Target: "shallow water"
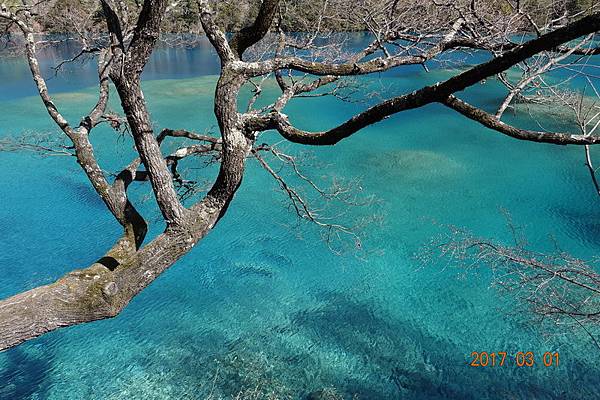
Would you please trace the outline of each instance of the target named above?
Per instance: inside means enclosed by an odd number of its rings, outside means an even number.
[[[600,354],[585,335],[543,335],[538,328],[505,315],[516,306],[491,288],[487,271],[464,277],[444,259],[422,269],[414,254],[443,228],[434,222],[460,226],[484,236],[510,239],[502,209],[507,209],[537,250],[552,247],[551,234],[564,248],[583,258],[598,254],[600,239],[600,207],[583,163],[582,149],[519,142],[487,130],[436,105],[400,114],[369,128],[333,148],[311,150],[315,158],[311,176],[362,177],[362,193],[375,195],[380,201],[375,209],[352,211],[357,216],[377,211],[384,215],[383,224],[368,226],[364,248],[372,251],[359,257],[333,254],[314,227],[296,223],[274,181],[252,161],[246,178],[226,217],[200,245],[147,288],[117,318],[59,330],[0,354],[0,399],[94,399],[229,398],[243,389],[299,398],[324,387],[333,387],[348,398],[357,393],[359,399],[524,398],[531,399],[600,398]],[[65,157],[40,157],[24,153],[0,153],[0,268],[0,297],[5,297],[55,279],[72,269],[89,265],[111,245],[120,231],[72,159]],[[156,55],[146,74],[144,89],[157,127],[213,130],[212,101],[216,67],[207,48],[188,50],[163,50]],[[34,93],[19,60],[0,62],[0,136],[55,130]],[[49,83],[61,108],[75,122],[94,102],[93,81],[87,66],[64,73]],[[319,129],[341,121],[366,105],[321,98],[292,103],[287,113],[299,127]],[[509,351],[560,352],[561,366],[469,368],[471,351]],[[377,90],[384,98],[445,77],[449,72],[412,69],[376,77],[365,90]],[[102,128],[92,134],[102,164],[115,171],[131,157],[131,143]],[[502,94],[492,83],[471,89],[466,96],[482,105],[490,104]],[[157,212],[150,201],[142,208],[151,221]],[[214,175],[214,168],[198,173],[209,181]],[[270,132],[262,139],[272,142],[280,139]],[[287,145],[291,153],[307,150]],[[138,197],[144,197],[143,188],[135,187]],[[47,54],[48,64],[60,56]]]

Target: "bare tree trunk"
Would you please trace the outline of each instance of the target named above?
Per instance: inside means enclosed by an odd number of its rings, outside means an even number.
[[[174,187],[172,178],[153,131],[149,115],[140,85],[139,77],[118,76],[114,79],[119,96],[121,100],[121,104],[127,118],[136,147],[140,155],[141,160],[149,174],[152,187],[156,195],[156,199],[167,225],[183,223],[186,216],[186,211],[179,201]]]

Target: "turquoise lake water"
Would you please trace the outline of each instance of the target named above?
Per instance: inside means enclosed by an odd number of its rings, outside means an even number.
[[[333,386],[344,398],[377,399],[600,399],[600,353],[587,336],[544,330],[508,315],[517,305],[491,287],[488,270],[465,276],[445,258],[423,267],[414,255],[448,224],[460,226],[482,236],[510,240],[503,209],[520,225],[535,250],[552,249],[553,238],[574,255],[586,258],[600,253],[600,203],[585,168],[582,149],[520,142],[487,130],[440,106],[433,105],[390,118],[329,149],[312,149],[281,145],[291,153],[309,151],[314,160],[307,172],[314,177],[362,178],[361,193],[377,196],[377,207],[350,211],[357,218],[377,212],[384,216],[381,224],[367,227],[364,253],[333,254],[313,226],[298,223],[274,181],[251,160],[245,180],[226,216],[206,239],[138,296],[119,317],[57,331],[0,354],[0,399],[181,399],[234,398],[239,391],[254,391],[279,398],[303,399],[312,391]],[[108,249],[121,232],[71,157],[41,157],[26,153],[0,153],[0,297],[5,297],[54,280],[73,269],[88,266]],[[157,51],[146,73],[144,89],[156,127],[187,128],[202,131],[213,129],[212,101],[217,65],[208,47]],[[16,60],[0,61],[0,138],[40,131],[58,135],[35,93],[22,61]],[[93,66],[77,66],[48,81],[60,107],[74,123],[95,103]],[[292,102],[286,114],[301,128],[320,129],[340,122],[367,105],[322,98]],[[469,368],[472,351],[534,351],[538,357],[546,351],[560,352],[559,367],[517,368],[514,364],[491,368]],[[370,78],[368,89],[385,98],[449,76],[451,72],[413,68]],[[116,172],[132,155],[130,142],[101,127],[91,136],[103,167]],[[491,108],[503,95],[493,81],[470,90],[462,96]],[[141,208],[158,233],[161,229],[154,205],[148,200]],[[211,181],[215,168],[195,171],[197,179]],[[260,140],[273,143],[281,138],[268,132]],[[133,188],[137,200],[147,195],[143,186]],[[48,64],[60,58],[61,53],[44,55]],[[272,85],[267,84],[266,96],[273,92]]]

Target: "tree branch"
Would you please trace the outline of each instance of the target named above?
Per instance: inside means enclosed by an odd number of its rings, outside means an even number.
[[[248,119],[249,129],[257,131],[271,129],[277,129],[282,136],[293,142],[310,145],[333,145],[367,126],[380,121],[386,117],[402,111],[419,107],[435,102],[445,102],[451,94],[460,91],[496,74],[502,72],[536,54],[553,49],[562,44],[584,35],[592,33],[600,29],[600,13],[596,13],[518,46],[487,62],[476,66],[443,82],[431,86],[427,86],[408,94],[402,95],[380,103],[353,117],[342,124],[327,131],[314,133],[303,131],[292,126],[285,115],[276,111],[272,112],[267,116],[255,116]],[[590,138],[580,140],[577,135],[571,135],[571,144],[589,144]]]
[[[442,103],[463,115],[489,128],[514,138],[521,140],[562,145],[587,145],[600,143],[600,137],[581,134],[577,135],[566,133],[561,133],[538,131],[534,131],[516,128],[501,121],[494,116],[451,95],[445,100]]]
[[[264,38],[271,25],[279,5],[279,0],[263,0],[257,17],[252,25],[237,32],[230,41],[230,45],[233,52],[241,59],[245,51],[250,47]]]
[[[236,55],[230,46],[225,35],[214,21],[211,8],[210,7],[207,0],[198,0],[198,4],[200,9],[200,18],[202,26],[210,42],[218,53],[222,63],[232,61],[236,59]]]

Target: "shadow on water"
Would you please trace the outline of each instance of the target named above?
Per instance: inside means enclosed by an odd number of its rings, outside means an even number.
[[[600,223],[598,223],[598,212],[593,208],[586,210],[573,209],[562,205],[560,206],[554,206],[549,209],[551,213],[559,218],[562,223],[560,227],[563,230],[571,237],[575,238],[580,242],[590,245],[595,246],[600,243]]]
[[[79,181],[70,176],[65,177],[65,176],[58,175],[54,177],[56,183],[62,186],[66,190],[67,190],[79,201],[89,206],[92,206],[100,210],[105,210],[105,206],[100,198],[89,183],[83,181]]]
[[[338,292],[327,292],[319,297],[325,304],[317,309],[299,312],[292,319],[292,328],[310,336],[320,348],[335,348],[355,363],[352,375],[337,372],[342,368],[323,365],[328,371],[323,371],[328,377],[328,385],[336,387],[345,398],[374,399],[400,398],[405,399],[443,399],[522,398],[553,399],[580,398],[574,393],[569,393],[546,378],[524,374],[512,367],[500,369],[473,368],[467,365],[471,349],[465,349],[450,341],[441,339],[419,328],[416,323],[397,319],[376,311],[369,302],[358,301]]]
[[[40,345],[37,341],[35,346],[28,344],[17,347],[0,354],[0,400],[17,400],[35,398],[43,399],[47,398],[47,391],[50,386],[48,375],[52,367],[54,357],[51,349],[47,346]]]
[[[270,325],[260,317],[260,329],[251,329],[252,321],[243,322],[243,330],[235,332],[226,324],[211,333],[190,334],[188,341],[178,340],[178,351],[185,351],[191,355],[183,364],[181,356],[173,360],[173,372],[180,382],[187,381],[190,387],[199,387],[200,399],[209,394],[222,398],[233,398],[242,391],[260,388],[263,396],[251,397],[258,399],[319,399],[324,398],[373,400],[378,399],[405,399],[414,400],[437,399],[589,399],[597,395],[598,376],[594,376],[594,366],[570,360],[568,370],[544,371],[532,368],[525,369],[507,365],[501,368],[475,368],[468,366],[472,349],[465,349],[461,338],[447,339],[428,331],[417,322],[391,315],[375,307],[375,301],[358,299],[347,293],[332,291],[317,293],[314,306],[288,314],[287,322]],[[340,397],[315,397],[323,388],[334,388]],[[198,348],[187,348],[180,343],[198,343]],[[577,381],[573,380],[573,371],[577,371]]]

